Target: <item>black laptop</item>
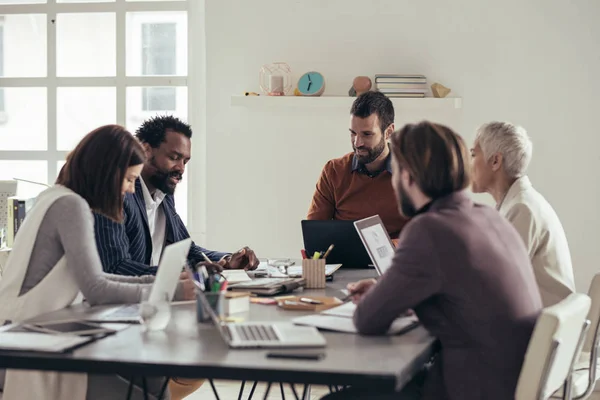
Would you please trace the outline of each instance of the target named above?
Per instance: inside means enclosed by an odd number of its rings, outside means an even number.
[[[334,247],[326,259],[327,264],[342,264],[342,268],[366,268],[371,267],[372,262],[361,239],[358,234],[353,221],[329,220],[302,220],[301,223],[304,245],[308,257],[311,259],[315,251],[321,251],[325,252],[332,243]]]

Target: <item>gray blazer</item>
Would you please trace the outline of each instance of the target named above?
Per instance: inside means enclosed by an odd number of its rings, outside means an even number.
[[[439,400],[445,399],[468,400],[472,399],[503,400],[513,398],[524,355],[536,320],[542,308],[540,295],[524,244],[514,227],[493,208],[473,203],[465,192],[457,192],[432,202],[429,207],[411,220],[402,231],[393,264],[366,295],[358,306],[354,316],[355,325],[361,334],[384,334],[395,318],[410,308],[414,309],[421,322],[440,342],[441,350],[426,380],[423,398]]]

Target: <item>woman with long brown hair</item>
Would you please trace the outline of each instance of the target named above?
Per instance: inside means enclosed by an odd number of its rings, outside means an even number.
[[[123,202],[126,192],[134,192],[134,184],[141,172],[145,158],[144,150],[135,138],[120,125],[106,125],[87,134],[69,155],[55,185],[40,194],[20,229],[15,241],[0,284],[0,324],[4,321],[18,322],[64,308],[74,302],[80,293],[90,305],[106,304],[139,303],[144,287],[149,287],[155,277],[123,277],[104,273],[95,242],[93,212],[100,213],[118,222],[123,220]],[[4,400],[16,398],[32,398],[44,392],[45,398],[98,399],[125,396],[129,382],[119,377],[75,374],[7,370]],[[175,298],[193,298],[190,282],[180,282]],[[148,379],[150,388],[159,391],[165,378]]]

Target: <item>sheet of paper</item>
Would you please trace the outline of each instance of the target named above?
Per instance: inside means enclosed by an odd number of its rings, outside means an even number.
[[[292,266],[288,267],[287,271],[289,276],[296,276],[300,277],[302,274],[302,265],[298,265],[296,266]],[[326,267],[326,275],[329,275],[333,273],[343,265],[341,264],[327,264]]]
[[[351,318],[334,316],[321,314],[314,314],[316,315],[311,315],[299,317],[293,319],[293,323],[300,325],[314,326],[320,329],[349,333],[358,333]],[[415,316],[398,318],[394,321],[387,333],[387,335],[393,335],[406,332],[406,331],[411,329],[419,322]]]
[[[245,270],[223,270],[222,273],[229,282],[231,284],[248,281],[252,280]]]
[[[284,278],[288,277],[288,276],[281,272],[278,267],[271,266],[265,261],[261,261],[258,267],[252,272],[257,273],[268,274],[269,277],[276,278]]]
[[[351,302],[348,302],[341,305],[321,312],[321,314],[335,316],[348,318],[352,318],[357,305]]]

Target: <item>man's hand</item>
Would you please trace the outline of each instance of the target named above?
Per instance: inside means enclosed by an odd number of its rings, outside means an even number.
[[[195,267],[197,270],[200,266],[204,266],[209,274],[219,273],[222,272],[223,268],[224,267],[220,264],[215,262],[206,262],[202,261],[204,262],[198,262]]]
[[[187,272],[183,272],[180,277],[182,281],[183,293],[183,300],[195,300],[196,298],[195,290],[196,286],[192,280],[191,277],[188,276]]]
[[[236,252],[229,257],[224,258],[221,262],[224,269],[236,269],[255,270],[258,266],[260,262],[253,250],[246,246]]]
[[[376,279],[365,279],[360,281],[347,284],[347,289],[352,297],[354,304],[359,303],[364,296],[376,283]]]

